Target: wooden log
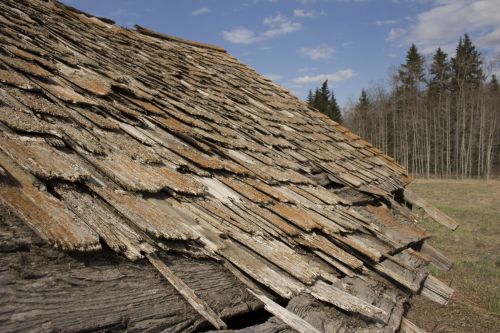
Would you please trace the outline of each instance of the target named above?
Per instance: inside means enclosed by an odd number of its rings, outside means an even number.
[[[424,283],[421,291],[421,295],[430,300],[443,305],[447,305],[449,302],[454,292],[455,291],[443,282],[431,275],[428,276]]]
[[[403,333],[426,333],[426,331],[422,329],[417,326],[412,322],[406,318],[404,317],[403,316],[400,327],[400,332]]]
[[[267,297],[266,296],[255,293],[249,289],[249,293],[250,292],[261,301],[263,302],[266,310],[275,316],[282,321],[291,328],[295,330],[300,333],[319,333],[321,332],[306,321],[297,315],[282,307]]]
[[[220,318],[204,301],[197,297],[193,290],[170,270],[166,264],[154,253],[146,254],[146,256],[153,266],[164,276],[195,310],[212,324],[216,329],[227,329],[227,325]]]
[[[458,229],[458,223],[450,217],[444,213],[439,210],[427,201],[411,191],[406,188],[403,193],[404,199],[409,203],[417,206],[422,208],[433,220],[442,225],[452,230]]]

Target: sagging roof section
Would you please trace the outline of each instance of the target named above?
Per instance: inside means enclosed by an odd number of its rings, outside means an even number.
[[[147,257],[173,281],[178,281],[154,253],[173,249],[170,244],[185,243],[189,253],[216,258],[260,298],[272,313],[300,328],[309,325],[264,295],[286,300],[301,297],[322,302],[338,312],[339,327],[360,314],[362,320],[352,327],[390,331],[413,325],[403,318],[403,304],[418,292],[444,304],[451,298],[451,290],[426,272],[429,261],[444,269],[450,265],[438,251],[422,243],[431,235],[419,228],[407,204],[424,202],[404,188],[411,180],[405,169],[363,139],[316,111],[219,48],[159,34],[141,27],[131,30],[118,27],[110,21],[96,18],[52,1],[7,1],[0,5],[0,198],[46,241],[65,250],[89,251],[101,248],[100,240],[115,252],[133,261]],[[222,329],[220,318],[190,291],[179,291],[193,304],[201,304],[207,320]],[[423,207],[446,226],[457,227],[425,201]]]

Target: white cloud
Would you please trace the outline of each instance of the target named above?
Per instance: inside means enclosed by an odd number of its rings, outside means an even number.
[[[196,16],[208,13],[210,12],[210,10],[209,8],[205,6],[206,7],[202,7],[192,11],[191,14],[192,16]]]
[[[313,9],[309,10],[301,9],[294,9],[293,12],[294,16],[304,18],[313,18],[322,15],[326,14],[322,11],[321,12]]]
[[[406,30],[402,28],[392,28],[389,32],[388,36],[386,37],[386,41],[394,41],[398,39],[403,36],[406,32]]]
[[[255,33],[251,30],[244,28],[239,28],[229,31],[224,31],[223,34],[223,38],[231,43],[248,44],[259,41],[258,38]]]
[[[299,49],[299,52],[304,55],[314,60],[325,59],[329,58],[335,51],[334,47],[323,44],[315,48],[303,48]]]
[[[266,30],[258,32],[245,28],[239,28],[223,32],[223,38],[229,42],[243,44],[249,44],[267,40],[286,34],[300,30],[302,27],[302,23],[294,22],[284,15],[278,12],[276,16],[273,16],[264,18],[263,23],[266,27]]]
[[[375,25],[380,25],[378,26],[387,25],[391,25],[396,24],[400,22],[400,20],[394,20],[388,19],[390,20],[381,20],[375,21]]]
[[[307,75],[305,76],[295,78],[291,80],[293,83],[300,84],[304,84],[320,82],[327,80],[331,83],[336,83],[344,81],[354,76],[355,74],[352,69],[348,68],[346,69],[340,70],[333,73],[327,74],[320,74],[312,76]]]
[[[264,74],[265,77],[272,81],[276,81],[281,79],[283,77],[281,76],[276,74],[268,73],[269,74]]]
[[[420,47],[424,53],[428,53],[432,52],[439,46],[452,51],[458,40],[465,33],[470,34],[476,44],[480,47],[500,51],[500,4],[498,0],[434,0],[432,8],[419,14],[416,18],[416,22],[411,27],[407,38],[409,42],[414,42]]]

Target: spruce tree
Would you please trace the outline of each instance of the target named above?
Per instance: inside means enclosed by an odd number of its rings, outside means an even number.
[[[401,65],[399,72],[399,75],[403,84],[405,88],[410,89],[417,89],[420,83],[424,81],[425,76],[424,67],[424,60],[423,56],[419,53],[417,47],[413,44],[412,44],[406,55],[406,63]]]
[[[312,106],[314,97],[313,96],[312,92],[310,89],[306,100],[306,101],[308,105]]]
[[[432,92],[443,92],[449,84],[450,76],[450,65],[447,58],[447,54],[439,47],[434,55],[432,63],[430,69],[430,78],[429,87]]]
[[[365,89],[362,89],[360,96],[356,105],[356,109],[361,111],[364,110],[368,110],[370,106],[370,101],[367,93]]]
[[[308,104],[319,111],[323,113],[335,121],[342,122],[342,115],[339,107],[334,95],[333,90],[331,92],[328,86],[328,80],[325,80],[322,84],[320,88],[316,88],[314,94],[310,90],[306,101]]]
[[[329,104],[330,110],[330,118],[337,122],[342,123],[343,120],[340,108],[336,100],[333,90],[332,90],[330,94],[330,100]]]
[[[470,38],[466,33],[463,38],[460,38],[456,51],[456,56],[452,58],[453,84],[457,90],[460,86],[466,85],[479,86],[484,79],[484,74],[482,68],[482,63],[480,51],[477,51]]]

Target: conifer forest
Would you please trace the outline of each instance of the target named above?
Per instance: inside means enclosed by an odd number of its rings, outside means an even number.
[[[491,73],[491,64],[486,64],[470,37],[466,34],[459,41],[454,55],[448,55],[439,47],[428,60],[413,44],[409,49],[406,56],[406,61],[393,71],[388,80],[388,84],[376,85],[367,90],[362,90],[358,100],[344,110],[343,120],[332,92],[328,91],[327,82],[313,93],[309,92],[308,103],[337,121],[343,121],[344,125],[394,158],[401,164],[405,166],[417,177],[491,178],[500,172],[500,87],[497,77]]]

